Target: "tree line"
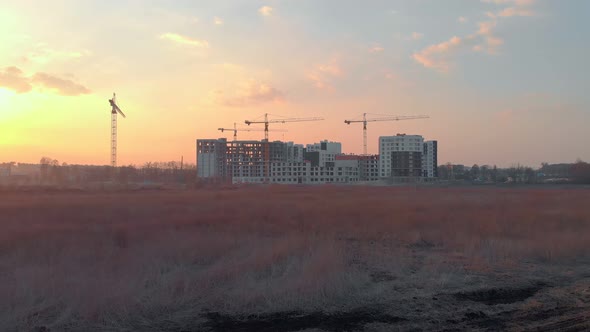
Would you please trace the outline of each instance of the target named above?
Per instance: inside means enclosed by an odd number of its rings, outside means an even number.
[[[438,167],[439,180],[450,180],[476,182],[491,183],[536,183],[556,181],[585,184],[590,184],[590,163],[579,160],[574,163],[568,164],[554,164],[542,163],[541,167],[537,169],[528,166],[516,165],[506,168],[498,168],[496,165],[492,166],[485,165],[481,166],[475,164],[471,167],[462,165],[453,165],[449,163]]]
[[[158,183],[172,183],[187,184],[196,182],[196,164],[184,163],[175,161],[161,162],[147,162],[141,166],[131,165],[117,167],[88,165],[70,165],[48,157],[43,157],[40,161],[40,167],[39,182],[43,184],[78,184],[94,182],[141,183],[151,182]]]

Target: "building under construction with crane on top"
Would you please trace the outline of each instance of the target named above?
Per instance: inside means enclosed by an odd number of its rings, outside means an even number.
[[[379,155],[367,155],[367,122],[410,120],[428,118],[427,116],[390,116],[368,117],[365,112],[360,120],[345,120],[346,124],[363,123],[363,155],[343,155],[341,143],[324,140],[317,143],[304,145],[291,142],[272,141],[268,140],[269,124],[292,122],[315,121],[324,120],[320,118],[269,118],[269,114],[263,114],[264,119],[246,120],[244,124],[264,124],[265,137],[262,141],[250,140],[237,140],[237,132],[251,130],[246,128],[238,129],[234,122],[234,128],[218,128],[221,132],[233,130],[234,138],[232,142],[224,138],[216,139],[197,139],[197,175],[201,181],[208,181],[238,183],[261,183],[310,184],[339,183],[344,184],[374,182],[386,179],[405,181],[417,181],[436,178],[437,157],[436,153],[437,146],[436,141],[424,142],[422,136],[401,134],[379,138]]]
[[[269,141],[265,140],[259,141],[252,140],[236,141],[228,141],[223,138],[218,139],[203,139],[197,140],[197,171],[200,178],[225,182],[242,183],[302,183],[307,182],[307,174],[311,169],[312,163],[305,158],[305,149],[302,145],[291,142]]]
[[[380,155],[355,155],[342,153],[341,143],[326,141],[306,145],[277,141],[255,140],[229,141],[225,138],[197,140],[197,175],[201,181],[232,183],[323,184],[327,183],[344,184],[374,183],[385,180],[397,180],[401,182],[431,180],[437,177],[436,141],[424,142],[421,136],[400,134],[396,136],[381,137],[380,141],[385,143],[380,145]],[[388,159],[384,163],[383,158]]]

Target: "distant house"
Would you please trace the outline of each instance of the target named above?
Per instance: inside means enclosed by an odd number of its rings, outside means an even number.
[[[552,164],[548,164],[544,163],[539,171],[546,177],[561,178],[568,178],[572,176],[571,172],[573,164],[569,163]]]
[[[0,166],[0,177],[7,178],[5,177],[10,177],[11,173],[12,163],[1,163]]]

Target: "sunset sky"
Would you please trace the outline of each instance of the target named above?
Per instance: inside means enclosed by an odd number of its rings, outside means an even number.
[[[362,127],[358,124],[346,125],[343,120],[357,118],[362,112],[398,115],[430,115],[428,120],[369,123],[369,153],[377,153],[377,137],[399,133],[416,134],[439,141],[439,162],[509,166],[516,163],[537,166],[542,162],[572,162],[579,158],[590,162],[590,92],[589,0],[314,0],[118,1],[54,0],[50,1],[2,0],[0,9],[0,162],[37,162],[45,155],[65,163],[109,164],[110,112],[108,100],[114,91],[127,118],[119,118],[119,165],[184,159],[195,163],[195,138],[233,137],[231,132],[220,133],[217,128],[234,126],[268,113],[286,117],[324,117],[325,121],[270,125],[288,132],[271,132],[270,139],[310,143],[325,139],[342,142],[346,153],[362,153]],[[261,139],[263,132],[238,133],[239,139]]]

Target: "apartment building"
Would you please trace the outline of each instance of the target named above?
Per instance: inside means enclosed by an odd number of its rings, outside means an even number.
[[[421,178],[423,173],[422,164],[422,152],[408,151],[393,151],[391,154],[391,177],[398,178],[402,177]]]
[[[396,136],[383,136],[379,137],[379,168],[380,178],[387,178],[393,176],[403,176],[401,175],[392,174],[392,171],[395,165],[397,174],[406,173],[402,169],[407,170],[408,174],[414,174],[415,165],[420,164],[420,171],[418,176],[422,176],[421,164],[421,160],[424,147],[424,140],[422,136],[418,135],[397,134]],[[412,164],[401,164],[405,162]],[[395,159],[394,156],[394,151],[396,154]],[[394,165],[394,159],[396,164]]]
[[[305,152],[306,159],[311,161],[313,166],[328,167],[333,167],[333,163],[336,156],[342,154],[342,146],[340,142],[332,142],[325,140],[318,143],[308,144],[306,145]]]

